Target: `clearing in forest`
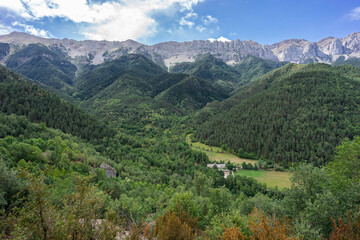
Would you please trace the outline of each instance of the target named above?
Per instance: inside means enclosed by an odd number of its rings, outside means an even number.
[[[210,161],[213,162],[215,161],[219,163],[219,162],[224,161],[226,164],[229,160],[231,163],[238,164],[240,167],[243,162],[254,164],[257,163],[257,160],[252,160],[248,159],[240,158],[234,154],[223,151],[220,147],[210,146],[207,145],[199,142],[191,142],[191,134],[188,134],[186,138],[187,143],[195,150],[197,150],[205,152],[209,158]]]
[[[290,172],[276,171],[256,170],[240,170],[235,173],[235,175],[251,177],[257,180],[258,182],[263,183],[270,187],[274,187],[276,186],[280,189],[286,188],[290,188],[291,187],[291,183],[290,178],[292,174]]]
[[[290,188],[291,184],[290,178],[292,174],[289,172],[265,170],[240,170],[235,173],[236,175],[245,176],[251,177],[257,180],[258,182],[267,184],[267,186],[272,187],[276,186],[280,189],[286,188]],[[236,164],[240,166],[244,162],[253,164],[257,163],[257,160],[253,160],[240,158],[234,154],[223,151],[221,148],[204,144],[199,142],[191,142],[191,136],[189,133],[186,138],[187,143],[195,150],[201,151],[206,153],[212,163],[215,161],[219,163],[223,160],[226,164],[229,161]]]

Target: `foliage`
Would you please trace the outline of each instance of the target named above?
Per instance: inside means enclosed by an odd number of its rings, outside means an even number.
[[[340,56],[340,57],[336,59],[336,61],[332,64],[336,66],[347,65],[352,65],[352,66],[360,68],[360,62],[358,58],[353,58],[351,57],[347,59],[346,60],[344,56]]]
[[[360,184],[360,168],[359,164],[360,154],[360,137],[358,136],[351,141],[348,139],[344,140],[342,144],[337,148],[337,154],[334,161],[330,163],[327,167],[327,171],[331,174],[334,179],[336,179],[336,182],[340,184],[341,183],[348,185],[349,184]]]
[[[273,70],[281,67],[285,65],[287,63],[285,62],[280,62],[271,60],[267,60],[263,59],[253,56],[249,56],[243,60],[239,63],[235,65],[234,66],[234,67],[237,71],[241,73],[241,77],[238,85],[243,85],[248,83],[254,81],[267,73]]]
[[[338,177],[332,168],[333,164],[331,162],[329,168],[322,168],[324,169],[315,168],[310,164],[302,164],[297,167],[293,175],[293,186],[291,190],[286,193],[283,203],[289,217],[293,219],[295,223],[295,229],[297,236],[304,236],[308,238],[313,238],[320,235],[328,238],[334,227],[333,219],[345,218],[348,211],[355,211],[359,208],[358,201],[360,192],[358,183],[349,181],[342,176]],[[341,169],[342,167],[340,157],[342,153],[351,152],[357,144],[357,139],[352,142],[346,141],[337,149],[342,149],[336,157],[335,161]],[[356,162],[357,154],[347,159]],[[352,166],[346,165],[345,160],[343,171],[350,171],[346,168]]]
[[[9,170],[6,166],[4,161],[3,161],[0,156],[0,183],[1,181],[0,190],[0,209],[4,209],[7,210],[11,207],[12,207],[16,200],[17,194],[21,189],[22,182],[21,184],[21,182],[18,178],[15,171],[13,170]]]
[[[23,79],[18,75],[9,71],[0,66],[0,111],[7,114],[25,115],[30,121],[37,122],[43,122],[47,126],[60,129],[65,132],[95,142],[105,137],[109,137],[114,135],[114,130],[105,125],[100,121],[71,104],[54,95],[49,93],[38,86],[30,83]]]
[[[113,239],[125,229],[131,228],[131,239],[149,238],[172,239],[298,239],[342,238],[347,233],[356,235],[357,213],[347,217],[347,211],[356,212],[359,207],[360,191],[357,172],[359,138],[355,137],[358,132],[359,70],[351,67],[332,67],[319,64],[303,66],[290,64],[261,78],[251,68],[264,69],[264,73],[278,64],[249,58],[243,62],[244,69],[241,76],[253,82],[240,87],[238,94],[226,100],[209,104],[221,90],[215,88],[220,85],[228,90],[240,84],[236,71],[210,56],[196,63],[197,73],[208,74],[208,80],[182,74],[168,73],[145,56],[130,54],[98,66],[89,66],[82,69],[71,88],[77,91],[73,96],[81,107],[76,107],[7,70],[2,68],[0,72],[0,159],[0,239]],[[314,164],[294,164],[291,189],[280,190],[261,184],[252,178],[239,176],[224,178],[222,171],[205,167],[209,160],[206,153],[192,149],[184,139],[199,125],[198,136],[210,130],[219,135],[212,139],[226,151],[253,157],[264,156],[257,166],[265,168],[278,166],[275,161],[286,167],[288,162],[307,160]],[[108,177],[105,170],[99,167],[103,162],[115,169],[116,177]],[[186,114],[205,105],[209,106],[196,113],[197,120]],[[46,53],[49,49],[33,45],[33,53]],[[334,149],[344,136],[350,137],[338,149],[334,157]],[[335,162],[324,168],[314,167],[334,158]],[[93,115],[86,113],[81,109],[88,109]],[[212,143],[211,133],[206,141]],[[259,210],[251,214],[255,206]],[[223,125],[212,125],[214,121]],[[225,136],[219,131],[225,129]]]
[[[110,236],[115,237],[117,229],[110,223],[111,219],[104,219],[102,223],[97,222],[101,215],[101,209],[104,204],[104,197],[98,192],[94,186],[91,186],[86,178],[76,177],[76,185],[74,193],[71,193],[64,196],[63,204],[60,206],[53,205],[50,200],[51,187],[45,184],[45,179],[42,173],[39,177],[23,172],[28,181],[26,188],[28,192],[27,200],[18,213],[14,235],[15,239],[26,239],[30,238],[49,239],[88,239],[95,235],[102,236],[106,235],[102,231],[107,231],[106,236]]]
[[[332,160],[335,152],[335,147],[346,137],[351,139],[355,136],[360,134],[360,117],[358,110],[360,103],[359,91],[360,87],[360,71],[354,67],[348,66],[334,67],[322,64],[299,65],[289,64],[268,74],[260,79],[242,87],[238,94],[230,99],[225,101],[218,106],[218,112],[206,122],[200,125],[193,136],[197,139],[214,146],[220,146],[225,144],[235,151],[241,148],[246,152],[251,152],[262,158],[278,162],[290,163],[307,160],[318,165],[322,165]]]
[[[120,78],[123,77],[124,83],[143,90],[144,91],[148,90],[146,80],[147,77],[152,77],[166,73],[163,69],[147,58],[145,56],[137,54],[128,54],[130,55],[125,55],[115,60],[106,62],[97,66],[89,72],[79,76],[74,85],[78,90],[76,97],[84,100],[92,97],[114,83]],[[129,76],[137,81],[135,82],[126,80]]]
[[[200,233],[196,223],[197,219],[192,218],[189,212],[186,211],[179,202],[176,209],[169,209],[164,215],[159,217],[155,222],[154,235],[157,239],[163,240],[170,239],[174,239],[187,240],[194,239],[194,237]]]
[[[199,77],[213,84],[219,88],[223,88],[225,90],[229,91],[233,90],[241,75],[236,69],[228,65],[221,60],[210,54],[205,54],[197,59],[194,63],[179,63],[173,66],[170,70],[170,72],[177,73],[184,73]]]
[[[288,226],[285,219],[280,220],[276,219],[271,219],[267,217],[256,209],[252,215],[253,219],[249,221],[251,222],[249,227],[252,234],[251,235],[249,239],[254,240],[281,240],[279,239],[289,240],[293,239],[294,240],[299,239],[295,237],[291,237],[291,235],[289,232]]]
[[[25,76],[34,80],[38,83],[57,89],[61,89],[67,92],[71,92],[71,86],[75,78],[75,72],[77,71],[77,67],[67,60],[65,54],[59,49],[50,49],[45,46],[37,44],[30,44],[24,48],[19,50],[10,56],[6,61],[6,66]]]
[[[227,229],[225,227],[222,236],[219,236],[219,239],[222,240],[246,240],[246,238],[239,229],[235,226],[236,227],[231,227]]]
[[[10,50],[10,45],[6,43],[0,43],[0,59],[2,59],[9,54]]]
[[[330,240],[340,240],[344,239],[352,240],[359,239],[360,237],[360,218],[358,215],[355,220],[354,222],[350,213],[346,216],[348,220],[347,223],[341,218],[338,219],[338,224],[337,221],[333,220],[333,224],[334,224],[333,230],[330,235]]]
[[[209,102],[216,100],[222,100],[228,97],[226,93],[220,89],[214,87],[209,83],[202,79],[191,76],[185,79],[179,83],[174,85],[165,91],[158,95],[158,98],[170,103],[179,108],[189,112],[199,109],[205,106]]]

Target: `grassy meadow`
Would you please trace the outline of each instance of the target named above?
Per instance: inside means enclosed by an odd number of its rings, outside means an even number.
[[[235,175],[251,177],[255,179],[259,182],[267,184],[269,187],[273,187],[277,186],[280,189],[286,188],[290,188],[291,186],[291,180],[290,182],[291,173],[287,172],[272,171],[260,170],[240,170],[235,173]]]
[[[222,161],[226,162],[230,161],[232,163],[240,165],[244,162],[254,164],[258,161],[257,160],[253,160],[241,158],[231,153],[225,152],[219,147],[213,146],[209,146],[200,142],[191,142],[191,138],[190,134],[188,135],[187,136],[187,142],[193,149],[205,152],[209,158],[210,162],[218,162]]]
[[[281,189],[285,188],[289,188],[291,185],[290,176],[291,178],[291,173],[287,172],[274,171],[256,170],[240,170],[235,173],[236,175],[245,176],[251,177],[262,183],[266,184],[270,187],[274,187],[276,186]],[[252,160],[248,159],[240,158],[235,155],[231,153],[225,152],[219,147],[211,146],[198,142],[191,142],[191,135],[189,134],[186,138],[187,142],[193,149],[205,152],[209,158],[210,162],[219,162],[223,161],[226,163],[229,161],[240,166],[243,162],[255,164],[258,160]]]

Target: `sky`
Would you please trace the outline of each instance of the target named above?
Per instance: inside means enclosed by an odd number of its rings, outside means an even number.
[[[306,39],[310,41],[318,41],[328,36],[339,37],[344,37],[354,32],[360,32],[360,0],[227,0],[0,0],[0,36],[14,31],[23,32],[42,37],[53,38],[66,38],[78,40],[100,40],[121,41],[132,39],[145,44],[154,44],[167,41],[184,41],[213,39],[230,40],[251,40],[264,44],[272,44],[283,40],[295,38]]]

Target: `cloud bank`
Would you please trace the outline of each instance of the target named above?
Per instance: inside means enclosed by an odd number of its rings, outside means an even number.
[[[128,39],[136,39],[154,36],[157,32],[158,23],[154,17],[154,13],[175,14],[180,17],[178,23],[181,27],[185,27],[197,29],[202,32],[206,29],[202,26],[196,26],[194,19],[198,18],[197,14],[193,11],[193,7],[206,0],[109,0],[105,1],[87,0],[0,0],[0,7],[5,8],[17,14],[23,21],[18,20],[12,23],[13,27],[23,27],[24,30],[35,35],[46,37],[52,36],[49,32],[35,27],[30,24],[33,21],[42,21],[43,19],[60,18],[76,23],[82,23],[81,33],[88,39],[97,40],[116,40],[120,41]],[[217,22],[217,19],[209,15],[202,18],[205,25]]]
[[[360,20],[360,7],[359,7],[352,9],[350,13],[347,15],[349,16],[351,20]]]

